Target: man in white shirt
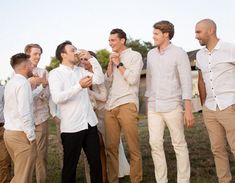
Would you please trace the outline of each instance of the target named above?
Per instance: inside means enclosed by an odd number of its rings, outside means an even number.
[[[4,96],[5,100],[4,112],[5,124],[4,140],[8,151],[13,161],[14,165],[14,176],[11,182],[24,183],[28,183],[32,182],[33,170],[34,170],[36,154],[35,133],[35,126],[33,116],[33,101],[31,87],[29,82],[27,78],[31,77],[33,68],[29,59],[29,56],[23,53],[19,53],[11,57],[11,65],[16,73],[7,84],[5,88]]]
[[[192,95],[192,84],[190,63],[186,52],[182,49],[172,44],[170,40],[174,37],[174,25],[168,21],[161,21],[154,24],[153,28],[153,37],[156,47],[149,51],[147,57],[147,61],[146,82],[147,82],[145,95],[147,100],[148,127],[149,131],[151,151],[155,169],[155,175],[157,183],[165,183],[168,181],[167,176],[167,167],[163,145],[164,139],[164,131],[166,126],[168,127],[177,159],[177,183],[190,183],[190,165],[187,144],[185,140],[184,130],[184,126],[189,127],[193,127],[194,119],[192,113],[191,99]],[[186,111],[183,114],[183,103]]]
[[[105,117],[104,121],[105,131],[105,146],[107,153],[107,157],[108,179],[110,183],[118,183],[119,163],[118,156],[119,158],[119,146],[121,129],[123,131],[128,147],[130,155],[130,178],[132,183],[139,183],[142,179],[142,159],[139,145],[138,128],[138,113],[139,101],[138,96],[140,75],[143,65],[142,57],[141,54],[126,47],[126,33],[120,29],[114,29],[110,32],[109,39],[109,44],[113,52],[110,56],[110,58],[106,74],[107,85],[111,86],[109,92],[108,99],[105,106]]]
[[[93,73],[90,72],[81,67],[76,66],[78,61],[77,54],[77,50],[69,40],[59,44],[56,50],[56,57],[61,63],[59,67],[51,71],[49,75],[49,86],[53,102],[59,107],[61,120],[61,135],[64,153],[62,176],[62,183],[75,183],[76,173],[76,169],[82,147],[86,155],[90,168],[91,183],[102,183],[102,172],[99,148],[99,139],[96,126],[98,121],[90,101],[87,88],[93,84],[100,84],[104,82],[104,77],[100,65],[96,59],[92,57],[87,51],[83,50],[79,55],[87,58],[92,65]]]
[[[40,60],[43,51],[40,45],[36,44],[28,44],[25,48],[25,53],[30,56],[30,60],[33,66],[33,73],[34,77],[28,79],[31,83],[34,93],[37,89],[38,91],[33,97],[33,107],[35,124],[36,130],[35,129],[36,135],[36,144],[37,150],[36,165],[35,169],[36,173],[36,179],[37,183],[46,183],[47,177],[47,160],[48,138],[48,127],[49,109],[48,105],[49,95],[49,89],[47,80],[48,74],[48,72],[44,69],[38,67],[38,64]],[[37,80],[37,83],[34,87],[33,80]]]
[[[3,183],[10,182],[11,176],[10,177],[11,167],[11,159],[9,154],[6,148],[3,137],[4,131],[4,116],[3,112],[4,106],[4,86],[0,85],[0,183]]]
[[[230,183],[232,179],[227,151],[226,149],[227,141],[234,156],[235,154],[235,44],[227,43],[219,39],[216,34],[216,25],[214,21],[209,19],[203,19],[197,23],[195,29],[196,39],[198,39],[201,46],[206,46],[197,53],[197,66],[199,69],[199,73],[198,84],[201,102],[203,106],[203,116],[205,125],[208,131],[211,147],[215,162],[217,175],[219,183]]]

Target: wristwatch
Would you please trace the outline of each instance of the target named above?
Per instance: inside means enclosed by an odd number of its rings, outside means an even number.
[[[122,62],[120,62],[117,66],[118,69],[120,66],[124,66]]]

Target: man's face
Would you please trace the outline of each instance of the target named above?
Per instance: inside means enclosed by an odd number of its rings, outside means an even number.
[[[196,25],[195,32],[196,35],[195,36],[196,40],[197,38],[201,46],[204,46],[208,44],[209,38],[209,34],[208,30],[205,26],[204,24],[200,23]]]
[[[80,58],[81,64],[81,66],[87,70],[91,71],[92,70],[92,66],[90,62],[89,62],[87,58],[83,57]]]
[[[166,38],[168,37],[168,33],[162,33],[162,31],[158,29],[154,29],[153,32],[153,36],[154,44],[158,47],[159,47],[164,44],[167,39]]]
[[[77,65],[78,61],[78,59],[76,55],[76,51],[77,51],[76,47],[72,46],[74,45],[69,45],[69,44],[65,46],[65,53],[62,53],[62,57],[64,61],[65,60],[70,63],[74,65]]]
[[[120,52],[123,48],[125,45],[125,39],[122,38],[121,40],[118,36],[118,34],[110,34],[109,38],[108,42],[109,40],[109,44],[112,49],[113,52]]]
[[[30,60],[34,67],[38,67],[37,66],[40,60],[41,56],[41,54],[42,54],[40,49],[38,48],[31,48],[30,52],[29,56],[30,54]]]

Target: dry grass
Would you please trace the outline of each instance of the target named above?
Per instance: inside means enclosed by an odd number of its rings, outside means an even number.
[[[217,182],[214,163],[212,153],[211,153],[209,141],[206,129],[202,122],[202,118],[201,113],[196,113],[195,115],[197,123],[193,129],[185,129],[186,138],[188,145],[190,155],[191,169],[191,183],[215,183]],[[148,132],[146,118],[145,116],[141,116],[139,126],[140,137],[142,157],[143,161],[143,183],[152,183],[156,182],[154,175],[154,168],[151,156],[150,147],[148,141]],[[60,172],[59,157],[56,137],[55,134],[55,126],[51,122],[50,129],[50,136],[48,170],[48,183],[60,183]],[[165,140],[164,144],[168,166],[168,173],[169,183],[176,183],[176,163],[175,154],[173,148],[171,144],[171,140],[169,134],[169,132],[166,128],[165,135]],[[85,183],[84,174],[83,162],[80,161],[77,171],[77,182],[81,183]],[[230,152],[231,166],[231,170],[233,175],[235,175],[235,163],[233,160],[231,153]],[[120,179],[120,183],[126,183],[130,182],[128,175],[127,177]],[[127,149],[125,142],[124,141],[124,145]]]

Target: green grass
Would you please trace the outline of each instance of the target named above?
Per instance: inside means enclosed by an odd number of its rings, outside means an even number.
[[[186,139],[188,143],[188,147],[189,151],[191,167],[191,183],[216,183],[217,181],[214,162],[212,154],[210,149],[210,145],[207,132],[205,127],[202,121],[201,113],[196,113],[195,116],[197,122],[194,128],[185,130]],[[139,130],[139,134],[140,138],[141,148],[143,163],[143,183],[155,183],[154,170],[153,162],[151,156],[150,147],[148,142],[149,138],[148,133],[146,116],[142,115],[140,117]],[[60,168],[58,148],[58,143],[55,136],[56,132],[55,125],[50,121],[50,129],[48,163],[48,183],[60,183]],[[166,129],[165,134],[165,139],[164,144],[166,156],[168,167],[168,183],[176,183],[176,174],[177,174],[175,153],[172,147],[168,129]],[[81,183],[85,183],[83,162],[80,160],[77,171],[77,182]],[[229,153],[232,174],[235,175],[235,163],[231,153]],[[127,176],[120,179],[120,183],[129,183],[130,181],[129,177]],[[124,141],[124,146],[126,150],[127,150],[126,144]],[[125,151],[128,158],[129,157],[128,152],[129,151]]]

